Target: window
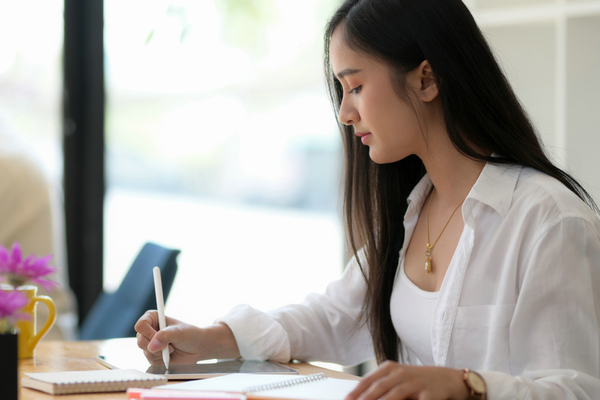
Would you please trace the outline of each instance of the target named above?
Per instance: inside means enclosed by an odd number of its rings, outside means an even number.
[[[105,211],[105,289],[114,291],[145,240],[181,249],[178,274],[165,309],[170,316],[204,326],[239,303],[248,303],[264,311],[292,302],[300,302],[308,292],[321,291],[342,272],[343,242],[337,210],[341,146],[334,115],[326,95],[322,67],[322,30],[337,1],[305,1],[225,0],[164,2],[105,0],[105,27],[107,102],[107,161],[108,183]]]
[[[10,130],[19,136],[28,145],[48,174],[55,182],[59,182],[62,173],[61,130],[61,53],[63,41],[63,3],[59,0],[26,0],[15,2],[0,2],[0,34],[4,39],[0,45],[0,117],[3,130]]]

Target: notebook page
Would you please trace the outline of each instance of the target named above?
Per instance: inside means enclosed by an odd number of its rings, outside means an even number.
[[[359,381],[338,379],[332,378],[325,379],[303,384],[288,387],[253,393],[249,394],[253,396],[291,399],[314,400],[342,400],[358,385]]]
[[[181,390],[214,391],[219,391],[242,392],[247,388],[252,386],[275,383],[288,381],[295,378],[288,375],[254,374],[237,373],[228,375],[200,380],[196,380],[185,382],[155,387],[155,389]]]
[[[329,378],[295,385],[288,387],[248,393],[249,398],[255,397],[266,398],[271,397],[276,398],[314,400],[343,400],[357,385],[358,381]],[[225,391],[243,393],[247,388],[276,383],[283,383],[292,381],[296,379],[289,376],[275,375],[247,374],[240,373],[201,380],[191,381],[175,384],[154,387],[154,389],[181,390],[212,391]]]

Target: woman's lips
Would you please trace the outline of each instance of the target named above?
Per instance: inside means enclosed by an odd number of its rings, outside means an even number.
[[[370,132],[358,132],[355,134],[359,137],[360,137],[362,143],[365,144],[366,140],[373,134]]]

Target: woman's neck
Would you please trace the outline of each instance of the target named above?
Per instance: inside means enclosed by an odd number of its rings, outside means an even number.
[[[485,162],[477,161],[468,158],[459,152],[448,139],[447,143],[436,142],[440,144],[434,148],[430,147],[425,156],[421,157],[430,178],[436,189],[436,201],[444,207],[454,208],[469,192],[483,169]]]

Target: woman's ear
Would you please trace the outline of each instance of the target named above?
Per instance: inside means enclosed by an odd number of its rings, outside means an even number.
[[[424,60],[417,68],[416,73],[417,71],[416,77],[417,76],[420,82],[420,86],[419,95],[422,101],[429,102],[433,101],[438,95],[438,90],[436,80],[431,67],[428,61]]]

